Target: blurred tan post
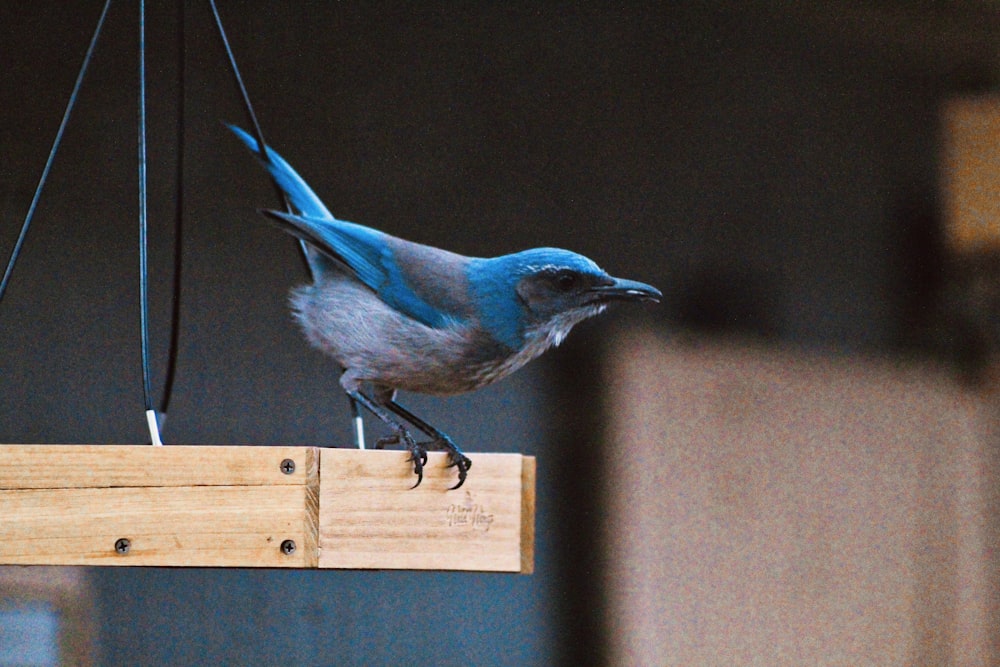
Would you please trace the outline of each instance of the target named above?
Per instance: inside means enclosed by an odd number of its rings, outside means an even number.
[[[999,483],[992,405],[983,397],[956,385],[946,370],[879,360],[725,345],[667,346],[652,335],[637,334],[615,348],[608,375],[614,472],[606,534],[612,653],[615,665],[993,665],[997,626],[997,491]]]
[[[959,253],[1000,252],[1000,94],[952,99],[945,105],[942,114],[943,153],[941,178],[943,187],[944,213],[949,242],[952,250]]]

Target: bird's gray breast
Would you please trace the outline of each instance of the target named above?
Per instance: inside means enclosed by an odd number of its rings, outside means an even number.
[[[405,315],[382,301],[374,291],[347,275],[332,272],[324,275],[315,283],[293,289],[290,299],[294,317],[312,345],[332,357],[357,379],[399,389],[430,394],[454,394],[478,388],[507,374],[504,363],[513,352],[495,341],[479,328],[474,317],[452,318],[446,326],[430,327]],[[455,291],[442,298],[455,298]]]

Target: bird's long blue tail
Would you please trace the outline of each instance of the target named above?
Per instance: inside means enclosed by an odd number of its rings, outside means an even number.
[[[336,220],[316,194],[289,164],[275,151],[268,146],[266,159],[260,154],[258,142],[256,138],[237,126],[230,124],[227,125],[248,148],[254,152],[267,169],[278,186],[286,195],[289,201],[299,214],[308,218],[331,221]]]

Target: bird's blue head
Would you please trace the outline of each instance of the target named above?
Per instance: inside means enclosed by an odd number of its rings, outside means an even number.
[[[611,301],[660,301],[662,293],[651,285],[610,276],[589,258],[567,250],[552,248],[537,248],[489,259],[472,260],[469,269],[470,288],[479,308],[482,323],[499,342],[514,350],[519,350],[529,344],[542,346],[540,352],[550,346],[559,344],[575,324],[602,311]]]

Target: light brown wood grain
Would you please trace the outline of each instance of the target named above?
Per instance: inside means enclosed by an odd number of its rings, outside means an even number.
[[[461,489],[451,490],[456,481],[454,468],[448,468],[446,454],[431,452],[421,486],[411,489],[414,479],[407,452],[392,451],[321,450],[322,483],[320,493],[320,568],[393,568],[522,572],[524,501],[522,497],[525,457],[511,454],[474,454],[473,468]],[[534,476],[530,474],[533,497]]]
[[[316,561],[316,525],[318,489],[318,457],[315,449],[283,447],[170,447],[91,445],[0,445],[0,563],[26,564],[315,567]],[[130,540],[129,552],[120,555],[114,545],[120,537]],[[293,540],[297,547],[292,554],[283,553],[280,546],[284,540]],[[280,469],[285,459],[296,462],[295,471],[288,475]]]
[[[536,486],[536,459],[532,457],[524,457],[522,469],[522,477],[521,486],[522,490],[521,527],[521,566],[520,573],[525,574],[532,574],[534,570],[535,516]]]
[[[279,486],[178,486],[170,487],[140,487],[8,490],[0,491],[4,538],[0,543],[0,561],[10,564],[52,564],[305,567],[315,560],[305,502],[305,487]],[[115,542],[124,537],[132,543],[127,554],[116,554]],[[290,538],[298,546],[292,555],[281,553],[280,544]]]
[[[0,445],[0,564],[128,565],[253,567],[431,569],[531,572],[533,567],[535,459],[511,454],[475,454],[473,471],[462,489],[450,490],[457,480],[443,453],[431,453],[422,486],[411,489],[415,480],[407,452],[297,447],[73,445]],[[114,545],[121,538],[129,539],[128,553],[117,553]],[[287,475],[280,467],[286,458],[295,462],[295,471]],[[285,539],[296,543],[292,554],[281,551]]]
[[[316,474],[316,449],[307,447],[193,446],[178,445],[158,447],[130,445],[0,445],[0,488],[89,488],[98,486],[283,485],[302,485],[309,474]],[[293,474],[284,474],[278,467],[285,458],[297,463]]]

